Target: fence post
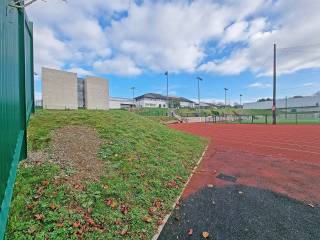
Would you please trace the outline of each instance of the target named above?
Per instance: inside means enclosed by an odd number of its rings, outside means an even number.
[[[267,120],[267,113],[265,116],[265,123],[267,124],[268,123]]]
[[[254,116],[252,114],[252,125],[254,121]]]
[[[298,114],[297,113],[295,114],[296,120],[296,124],[298,124]]]
[[[19,89],[20,100],[19,102],[20,106],[21,124],[21,130],[25,132],[24,133],[21,152],[20,158],[21,160],[26,158],[27,156],[27,141],[26,116],[26,108],[25,77],[25,35],[24,37],[25,31],[24,33],[25,27],[25,16],[24,9],[19,9],[18,12],[18,25],[19,31],[18,29],[19,39],[19,82],[20,80]]]

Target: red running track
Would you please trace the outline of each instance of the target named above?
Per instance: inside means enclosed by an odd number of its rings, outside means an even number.
[[[200,188],[210,184],[217,186],[221,186],[234,183],[227,182],[216,178],[219,173],[223,173],[236,176],[238,178],[237,183],[271,190],[285,194],[291,197],[311,203],[320,204],[320,126],[308,125],[301,125],[297,126],[287,125],[279,125],[275,126],[271,125],[223,124],[187,123],[185,124],[174,124],[170,126],[176,129],[209,138],[210,142],[208,148],[200,165],[196,171],[183,194],[184,197],[199,190]]]

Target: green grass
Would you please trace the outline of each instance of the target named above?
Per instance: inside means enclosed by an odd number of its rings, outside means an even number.
[[[177,121],[178,120],[174,117],[168,116],[145,116],[149,119],[160,123],[166,123],[170,122],[169,123],[173,121]]]
[[[132,109],[130,110],[140,115],[145,116],[166,116],[168,111],[168,109],[166,108],[137,108],[133,110]]]
[[[81,125],[90,126],[96,129],[103,142],[99,155],[105,166],[104,173],[99,182],[82,182],[86,190],[78,190],[66,184],[57,184],[55,179],[63,170],[57,165],[49,161],[39,164],[27,164],[24,160],[19,166],[6,234],[6,239],[77,239],[76,232],[80,230],[82,225],[90,227],[83,230],[83,239],[151,239],[157,227],[158,223],[169,211],[175,199],[181,191],[183,185],[202,153],[206,144],[206,140],[170,129],[156,122],[127,111],[90,111],[86,110],[72,111],[50,111],[40,110],[32,117],[28,130],[28,141],[29,151],[50,150],[51,138],[54,130],[66,125]],[[155,201],[161,202],[164,206],[156,208],[154,213],[148,221],[144,219]],[[120,209],[121,203],[128,207],[128,213],[123,214]],[[172,188],[167,185],[169,181],[176,181],[178,188]],[[104,202],[110,198],[116,203],[113,208]],[[102,228],[101,230],[87,223],[91,220]]]

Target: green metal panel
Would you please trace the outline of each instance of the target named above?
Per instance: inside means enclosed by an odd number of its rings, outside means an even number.
[[[26,128],[27,122],[34,107],[33,88],[33,51],[32,26],[25,17],[24,10],[18,10],[7,5],[9,0],[0,0],[0,95],[0,239],[2,239],[4,234],[12,194],[18,161],[26,157]]]

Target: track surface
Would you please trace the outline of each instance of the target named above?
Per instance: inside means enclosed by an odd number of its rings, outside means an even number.
[[[173,124],[171,127],[179,130],[206,137],[210,139],[210,143],[207,151],[201,164],[192,178],[183,195],[185,198],[208,184],[212,184],[215,186],[223,186],[233,184],[216,178],[219,173],[223,173],[236,176],[238,179],[236,183],[270,190],[288,195],[289,197],[315,204],[320,204],[320,126],[306,125],[281,125],[273,126],[267,125],[233,124],[220,124],[188,123],[186,124]]]
[[[160,235],[159,240],[182,239],[205,239],[201,236],[204,231],[210,234],[208,239],[225,240],[279,240],[309,240],[320,239],[320,126],[287,126],[245,125],[190,123],[170,125],[172,128],[209,138],[210,142],[208,149],[200,165],[191,179],[184,192],[181,202],[173,212]],[[215,178],[221,173],[236,176],[237,182],[231,182]],[[188,234],[192,228],[192,234]]]

